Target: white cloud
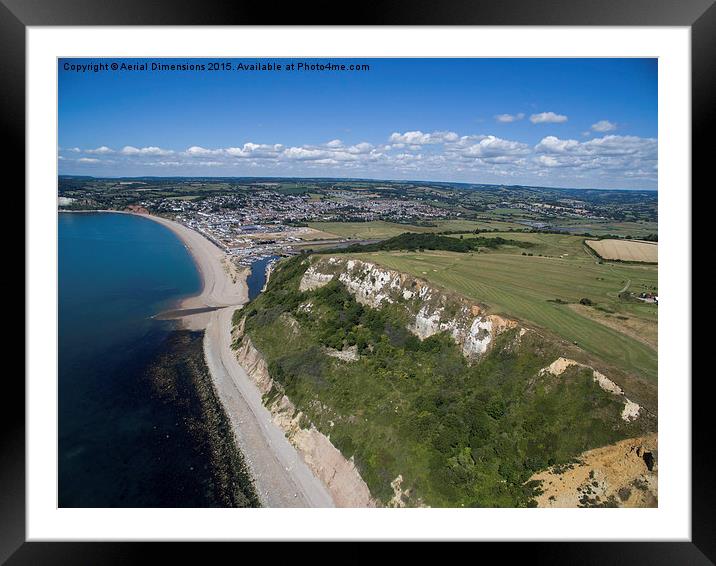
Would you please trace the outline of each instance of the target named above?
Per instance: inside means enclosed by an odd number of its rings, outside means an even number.
[[[282,154],[289,159],[300,160],[316,160],[328,157],[330,153],[326,151],[315,149],[309,149],[302,147],[288,147]]]
[[[607,120],[600,120],[591,126],[591,130],[602,133],[612,131],[616,129],[617,125]]]
[[[556,167],[560,165],[558,159],[553,156],[545,155],[540,155],[537,159],[539,163],[545,166],[550,167]]]
[[[393,132],[388,141],[395,143],[402,143],[410,145],[419,145],[436,144],[457,141],[459,137],[455,132],[447,131],[438,131],[430,133],[424,133],[421,131],[417,130],[403,133]]]
[[[349,147],[347,150],[349,153],[360,154],[365,154],[370,152],[373,148],[372,144],[365,142],[360,143]]]
[[[173,150],[166,150],[155,146],[151,146],[142,148],[138,148],[133,146],[126,146],[122,148],[121,153],[124,155],[143,155],[164,156],[169,155],[174,153]]]
[[[283,149],[284,146],[280,144],[275,144],[271,145],[267,144],[258,144],[250,142],[246,142],[241,148],[236,147],[232,147],[221,150],[210,150],[220,153],[222,152],[229,156],[241,158],[271,159],[275,159]]]
[[[106,146],[101,146],[97,148],[85,150],[85,153],[92,154],[109,154],[114,153],[114,150]]]
[[[563,140],[554,136],[547,136],[540,141],[535,147],[536,152],[549,153],[566,153],[579,148],[582,144],[578,141],[569,139]]]
[[[476,157],[488,159],[492,159],[502,157],[512,157],[529,154],[530,150],[528,145],[520,142],[507,140],[490,135],[485,137],[477,143],[461,150],[461,154],[465,157]]]
[[[535,155],[533,164],[550,168],[559,167],[572,171],[575,176],[580,172],[588,172],[601,178],[608,177],[625,180],[631,177],[635,171],[648,173],[639,176],[656,184],[657,174],[658,141],[654,138],[643,138],[631,136],[607,135],[599,138],[595,138],[582,142],[571,139],[561,139],[554,136],[545,137],[534,147]]]
[[[530,115],[530,120],[533,124],[546,123],[562,123],[567,121],[568,117],[564,115],[557,114],[553,112],[544,112],[540,113]]]
[[[535,145],[491,135],[477,134],[461,135],[448,131],[423,132],[416,130],[392,134],[388,143],[373,144],[365,141],[350,146],[337,139],[320,145],[285,146],[279,143],[269,144],[246,142],[232,147],[210,148],[195,145],[179,151],[152,146],[142,147],[126,146],[115,153],[112,174],[138,173],[142,168],[162,168],[164,174],[200,174],[203,169],[211,168],[218,175],[262,174],[269,175],[344,176],[392,178],[452,179],[479,182],[501,182],[502,178],[525,184],[544,184],[546,178],[554,186],[572,186],[579,179],[583,186],[607,187],[655,186],[657,177],[657,139],[632,136],[609,135],[573,139],[545,136]],[[100,164],[109,168],[111,161],[88,156],[78,160],[67,157],[59,167],[68,171],[71,163],[78,165]]]
[[[203,156],[221,153],[221,150],[213,150],[204,148],[200,146],[191,146],[184,152],[188,155],[193,156]]]
[[[501,123],[510,123],[524,119],[525,113],[518,113],[513,115],[511,114],[499,114],[495,116],[496,120]]]

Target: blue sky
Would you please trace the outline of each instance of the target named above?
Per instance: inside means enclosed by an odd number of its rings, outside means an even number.
[[[285,71],[286,64],[304,59],[231,59],[233,70],[203,71],[101,70],[97,72],[71,70],[67,66],[120,63],[209,64],[207,59],[63,59],[58,62],[59,101],[59,173],[104,176],[213,176],[327,176],[433,180],[574,187],[657,188],[657,63],[655,59],[326,59],[307,62],[369,64],[369,71]],[[241,71],[234,69],[238,63],[281,63],[282,71]]]

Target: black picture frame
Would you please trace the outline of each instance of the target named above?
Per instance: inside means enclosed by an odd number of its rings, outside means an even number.
[[[554,25],[585,26],[686,26],[691,28],[692,66],[692,178],[706,177],[710,146],[707,136],[714,122],[714,95],[716,83],[716,7],[713,0],[553,0],[544,3],[531,0],[504,0],[497,2],[454,0],[438,2],[423,0],[362,3],[343,7],[325,2],[303,3],[279,7],[264,3],[233,3],[210,0],[177,2],[169,0],[128,0],[111,2],[96,0],[0,0],[0,122],[8,144],[4,151],[6,174],[18,186],[25,185],[25,35],[27,26],[106,25],[313,25],[319,22],[329,25]],[[24,385],[17,374],[6,373],[3,385],[4,410],[0,411],[0,559],[10,564],[125,563],[147,558],[159,550],[166,562],[172,553],[180,553],[181,561],[209,561],[227,548],[223,545],[177,543],[160,546],[152,543],[25,542],[25,438]],[[692,542],[519,543],[499,545],[501,561],[510,561],[525,556],[532,562],[595,564],[713,564],[716,560],[716,492],[709,435],[712,425],[708,379],[692,381]],[[374,559],[375,551],[369,544],[347,553],[351,561]],[[391,552],[405,552],[382,547],[381,557],[390,558]],[[350,22],[340,20],[342,13],[349,14]]]

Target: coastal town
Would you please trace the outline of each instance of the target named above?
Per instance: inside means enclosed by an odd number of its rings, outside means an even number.
[[[217,245],[237,263],[246,266],[269,257],[288,256],[318,247],[340,247],[379,236],[371,229],[377,223],[390,223],[393,232],[424,230],[448,232],[465,228],[485,230],[512,229],[562,231],[570,233],[599,229],[603,232],[614,230],[616,222],[627,222],[633,237],[647,237],[656,225],[656,199],[652,194],[635,191],[616,195],[611,191],[574,192],[540,187],[378,181],[314,179],[258,179],[158,178],[114,179],[59,177],[59,205],[62,210],[102,209],[140,212],[175,220],[198,232]],[[352,224],[363,227],[350,235],[342,227]]]
[[[307,242],[321,240],[325,243],[341,244],[345,239],[308,227],[307,222],[329,222],[349,217],[360,223],[389,218],[399,222],[445,218],[445,213],[436,207],[416,201],[386,198],[377,200],[368,196],[352,194],[346,191],[328,191],[325,196],[309,195],[288,195],[270,191],[253,192],[250,197],[229,195],[215,196],[196,201],[183,200],[141,201],[137,204],[156,214],[170,217],[201,233],[243,264],[247,265],[271,255],[294,255],[299,246]]]

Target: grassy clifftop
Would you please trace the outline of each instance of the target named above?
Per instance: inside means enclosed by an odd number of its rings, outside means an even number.
[[[306,427],[311,421],[348,458],[352,457],[373,495],[385,504],[445,506],[527,506],[533,504],[534,488],[524,483],[536,472],[551,465],[566,463],[583,451],[637,435],[656,426],[647,416],[628,423],[620,417],[623,405],[618,398],[599,387],[588,368],[572,366],[558,377],[542,370],[563,354],[558,345],[536,332],[520,333],[517,328],[500,333],[478,362],[468,360],[446,332],[421,340],[409,331],[405,311],[390,303],[375,309],[358,303],[338,279],[311,291],[299,291],[299,283],[311,260],[303,256],[279,262],[264,293],[237,314],[245,319],[245,331],[267,361],[275,386],[268,398],[282,390],[306,416]]]

